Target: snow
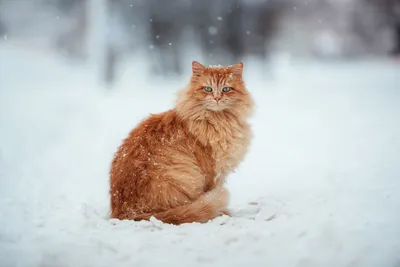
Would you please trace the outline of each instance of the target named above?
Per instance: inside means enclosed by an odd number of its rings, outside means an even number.
[[[207,68],[223,68],[225,67],[219,64],[217,65],[215,64],[211,64],[213,65],[208,65]]]
[[[234,217],[220,217],[206,224],[167,225],[156,220],[137,222],[108,220],[108,172],[111,159],[122,139],[146,114],[161,112],[172,106],[177,90],[186,84],[189,79],[162,81],[140,72],[143,61],[135,59],[136,65],[126,65],[116,89],[101,89],[89,68],[71,65],[45,53],[39,54],[7,44],[0,46],[0,241],[0,266],[197,266],[295,266],[299,267],[332,266],[394,267],[400,265],[400,196],[398,192],[400,185],[400,104],[400,79],[398,63],[381,60],[347,63],[288,63],[275,69],[271,80],[258,76],[244,59],[248,88],[253,93],[257,106],[252,122],[254,126],[254,141],[246,160],[228,180]]]

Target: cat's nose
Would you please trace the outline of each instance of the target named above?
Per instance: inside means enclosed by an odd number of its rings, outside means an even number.
[[[216,96],[215,98],[214,96],[214,100],[217,102],[222,98],[218,96]]]

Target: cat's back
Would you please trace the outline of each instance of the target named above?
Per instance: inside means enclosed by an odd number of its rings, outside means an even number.
[[[137,125],[123,141],[114,156],[111,168],[111,176],[114,176],[120,172],[130,171],[131,170],[147,164],[150,155],[158,154],[165,142],[171,139],[181,133],[184,127],[182,123],[174,110],[170,110],[165,112],[157,114],[152,114]]]
[[[131,145],[143,143],[137,141],[156,141],[160,139],[158,137],[162,136],[164,137],[172,134],[177,131],[177,129],[182,127],[177,115],[174,110],[169,110],[162,113],[152,114],[142,121],[130,132],[128,136],[122,143],[131,143]]]

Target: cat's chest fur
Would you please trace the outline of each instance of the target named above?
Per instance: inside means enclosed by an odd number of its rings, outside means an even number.
[[[243,127],[232,129],[217,128],[214,138],[210,140],[210,144],[213,149],[213,157],[216,163],[216,178],[226,175],[234,170],[242,160],[247,151],[248,146],[249,142],[249,135],[250,135],[248,127],[243,126]]]
[[[203,143],[211,146],[212,150],[212,156],[215,161],[215,182],[221,179],[224,180],[227,174],[233,171],[243,159],[247,151],[250,141],[250,126],[246,123],[240,123],[236,121],[228,121],[226,120],[215,123],[206,123],[194,125],[193,129],[198,140]]]

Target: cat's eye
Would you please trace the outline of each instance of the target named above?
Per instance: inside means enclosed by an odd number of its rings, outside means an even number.
[[[210,87],[205,87],[202,89],[206,92],[212,92],[212,88]]]
[[[231,91],[231,87],[225,87],[221,90],[224,92],[228,92]]]

